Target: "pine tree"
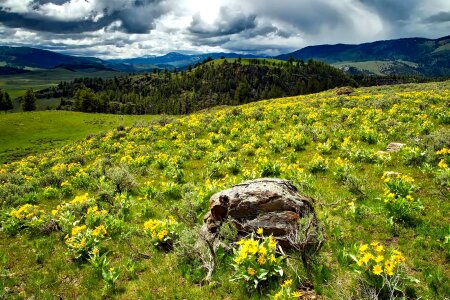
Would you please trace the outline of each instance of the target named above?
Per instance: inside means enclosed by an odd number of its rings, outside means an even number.
[[[36,110],[36,97],[34,93],[32,88],[28,88],[26,92],[24,96],[23,95],[23,100],[22,105],[23,111],[32,111]]]

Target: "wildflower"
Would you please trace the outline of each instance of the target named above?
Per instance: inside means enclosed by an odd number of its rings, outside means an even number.
[[[275,255],[272,254],[269,259],[271,263],[272,262],[275,262],[276,260]]]
[[[447,163],[446,163],[442,158],[438,164],[438,167],[442,169],[444,169],[448,167]]]
[[[266,263],[266,259],[265,259],[264,255],[260,255],[258,258],[257,262],[259,263],[257,264],[264,265]]]
[[[380,253],[384,251],[384,249],[383,245],[378,245],[375,247],[375,251],[378,253]]]
[[[249,267],[247,270],[248,275],[253,276],[256,274],[256,270],[253,268]]]
[[[161,242],[164,238],[165,237],[168,235],[168,232],[169,234],[168,230],[163,230],[159,232],[158,234],[158,238]]]
[[[370,260],[374,258],[374,256],[370,253],[366,253],[363,257],[362,259],[364,263],[368,263]]]
[[[303,296],[304,294],[302,292],[298,291],[295,291],[291,293],[291,296],[294,298],[299,298]]]
[[[288,279],[284,281],[281,285],[282,289],[283,288],[289,287],[292,283],[292,279]]]
[[[277,241],[275,240],[271,237],[270,236],[269,240],[270,238],[268,246],[270,249],[276,249],[277,245]]]
[[[379,263],[380,262],[384,260],[384,256],[383,255],[379,255],[375,258],[375,262]]]
[[[359,251],[362,253],[366,251],[368,248],[368,244],[364,244],[359,247]]]
[[[98,226],[92,231],[92,235],[94,236],[98,236],[102,234],[106,234],[106,227],[105,229],[104,225],[100,225]]]
[[[263,228],[259,227],[257,230],[257,234],[260,235],[264,234],[263,233]]]
[[[394,266],[392,262],[388,260],[388,261],[385,262],[385,271],[387,275],[392,276],[394,274],[393,269]]]
[[[79,233],[85,230],[86,230],[86,225],[82,225],[80,226],[76,226],[72,228],[71,234],[72,236],[76,236]]]
[[[98,255],[99,253],[99,249],[98,248],[94,248],[92,251],[93,256],[94,255]]]
[[[379,265],[375,265],[373,268],[373,274],[378,275],[380,275],[383,271],[381,266]]]

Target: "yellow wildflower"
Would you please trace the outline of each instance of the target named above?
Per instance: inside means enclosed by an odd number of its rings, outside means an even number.
[[[104,225],[100,225],[98,226],[92,231],[92,235],[94,236],[98,236],[102,234],[106,234],[106,227],[105,229]]]
[[[442,169],[444,169],[448,167],[447,163],[446,163],[442,158],[438,164],[438,167]]]
[[[253,268],[249,267],[247,270],[248,275],[253,276],[256,274],[256,270]]]
[[[298,291],[295,291],[291,293],[291,296],[294,298],[299,298],[303,296],[304,294],[302,292]]]
[[[284,281],[281,285],[282,289],[283,288],[289,287],[292,283],[292,279],[288,279]]]
[[[379,265],[375,265],[373,268],[373,274],[378,275],[380,275],[383,271],[381,266]]]

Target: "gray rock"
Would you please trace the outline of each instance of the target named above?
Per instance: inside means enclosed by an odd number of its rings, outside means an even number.
[[[406,144],[392,142],[387,145],[386,151],[389,152],[397,152],[401,150],[405,145]]]
[[[281,179],[271,178],[262,178],[254,180],[247,181],[215,194],[210,199],[209,211],[204,218],[204,230],[208,232],[210,236],[216,236],[222,224],[225,220],[230,220],[236,227],[240,235],[246,235],[256,231],[259,227],[263,228],[264,235],[273,235],[283,247],[291,247],[292,236],[297,234],[298,227],[298,221],[303,218],[308,217],[316,226],[317,222],[312,204],[314,200],[307,196],[300,195],[297,189],[290,181]]]

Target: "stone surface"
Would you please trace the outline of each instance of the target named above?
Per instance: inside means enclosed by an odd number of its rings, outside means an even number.
[[[405,145],[406,144],[392,142],[387,145],[386,151],[389,152],[397,152],[401,150]]]
[[[315,223],[316,221],[313,207],[312,205],[313,199],[309,197],[300,195],[297,189],[290,181],[273,178],[263,178],[254,180],[247,181],[215,194],[210,199],[210,209],[204,218],[204,230],[207,230],[210,235],[214,236],[219,230],[224,220],[230,219],[235,225],[241,235],[245,235],[256,231],[257,228],[262,227],[265,235],[271,234],[284,246],[289,246],[287,236],[298,229],[298,220],[307,216],[313,216]]]

